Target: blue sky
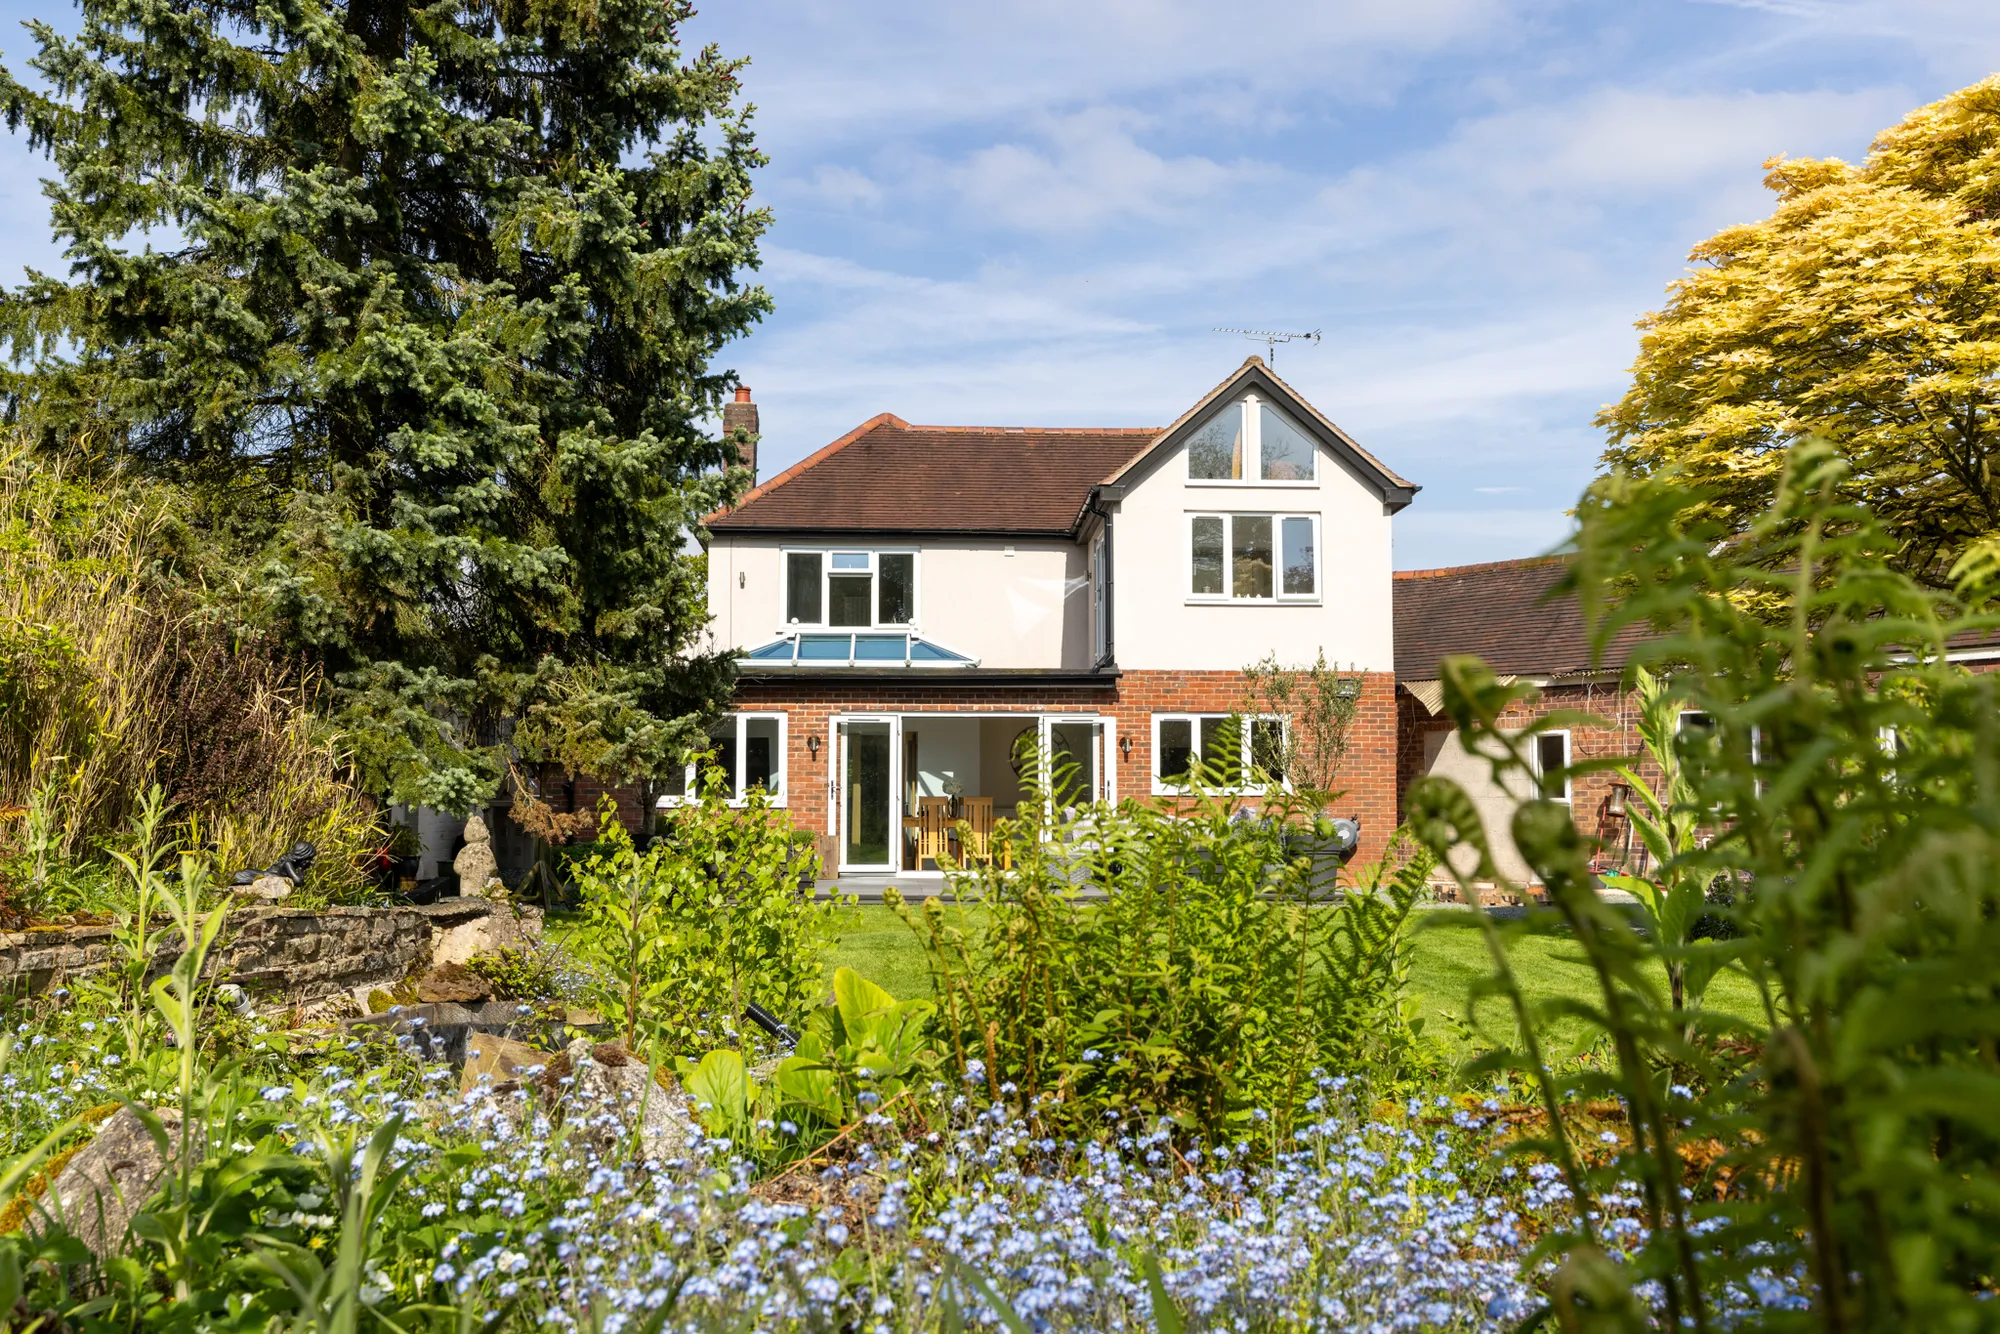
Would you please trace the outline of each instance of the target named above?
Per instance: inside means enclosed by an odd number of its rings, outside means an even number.
[[[1556,542],[1602,445],[1591,415],[1619,394],[1636,345],[1632,320],[1657,304],[1701,236],[1768,211],[1759,164],[1772,154],[1860,156],[1877,128],[2000,67],[2000,5],[1990,0],[1340,0],[1230,4],[1157,0],[713,0],[687,34],[753,58],[746,80],[769,165],[758,184],[776,219],[761,271],[777,312],[728,356],[762,406],[766,476],[880,410],[935,424],[1151,425],[1168,422],[1255,348],[1213,325],[1325,330],[1322,344],[1279,350],[1278,371],[1423,492],[1396,524],[1401,569],[1532,554]],[[0,275],[55,261],[36,180],[47,168],[18,141],[0,143]],[[67,7],[3,0],[0,13],[68,21]],[[0,58],[18,69],[30,43],[4,23]]]

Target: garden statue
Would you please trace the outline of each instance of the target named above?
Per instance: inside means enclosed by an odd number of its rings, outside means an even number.
[[[486,897],[490,891],[501,886],[496,859],[491,846],[491,836],[482,818],[475,813],[466,820],[463,833],[465,844],[454,859],[453,868],[458,875],[461,895],[468,897]]]

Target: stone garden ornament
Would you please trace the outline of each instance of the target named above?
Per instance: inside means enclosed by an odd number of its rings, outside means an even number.
[[[461,896],[487,898],[493,891],[503,887],[497,872],[497,860],[491,846],[491,835],[483,819],[476,813],[467,819],[464,828],[465,847],[454,858],[453,869],[458,874]]]

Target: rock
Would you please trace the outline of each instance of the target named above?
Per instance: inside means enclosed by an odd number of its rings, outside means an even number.
[[[40,1202],[40,1206],[100,1257],[120,1249],[134,1215],[154,1195],[166,1167],[166,1159],[144,1123],[130,1107],[123,1107],[104,1121],[96,1136],[68,1161]],[[169,1108],[157,1111],[172,1146],[180,1133],[180,1113]]]
[[[280,876],[267,873],[259,876],[246,885],[236,886],[232,892],[243,897],[253,898],[269,903],[279,903],[290,897],[294,888],[292,882]]]
[[[451,898],[419,909],[431,922],[432,930],[430,960],[433,966],[448,963],[466,963],[477,956],[534,949],[542,942],[543,914],[539,908],[514,902],[501,903],[478,899]]]
[[[461,1094],[472,1093],[484,1082],[495,1088],[518,1081],[532,1067],[547,1069],[558,1057],[515,1039],[488,1033],[475,1033],[468,1036],[465,1062],[461,1075]]]
[[[630,1152],[631,1130],[637,1125],[639,1158],[662,1161],[684,1157],[696,1130],[685,1093],[661,1088],[648,1064],[626,1052],[621,1043],[594,1043],[582,1038],[573,1040],[563,1052],[572,1080],[566,1099],[568,1115],[583,1137],[600,1156],[620,1159]]]
[[[407,1037],[420,1058],[458,1065],[464,1062],[470,1037],[478,1032],[512,1037],[522,1030],[534,1031],[515,1002],[489,1001],[477,1006],[448,1002],[398,1005],[362,1018],[346,1020],[344,1025],[348,1030],[377,1029],[397,1038]]]
[[[493,998],[493,986],[489,980],[460,963],[452,962],[436,966],[419,980],[417,986],[417,999],[424,1003],[485,1001]]]
[[[454,858],[453,867],[459,878],[461,896],[484,897],[501,884],[497,873],[497,860],[492,850],[490,834],[483,820],[476,814],[467,819],[464,828],[465,847]]]

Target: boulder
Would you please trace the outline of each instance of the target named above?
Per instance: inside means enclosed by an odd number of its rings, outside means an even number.
[[[248,884],[235,887],[233,893],[243,897],[256,899],[268,903],[279,903],[289,898],[295,889],[293,883],[281,876],[266,873],[258,876]]]
[[[123,1107],[104,1121],[96,1136],[67,1162],[39,1203],[41,1208],[100,1257],[120,1249],[134,1215],[157,1191],[168,1163],[143,1121],[130,1107]],[[180,1133],[181,1115],[173,1109],[156,1111],[167,1132],[171,1146]]]
[[[469,1037],[476,1032],[511,1036],[523,1022],[519,1007],[512,1002],[490,1001],[474,1007],[448,1002],[396,1006],[384,1012],[345,1022],[349,1030],[376,1029],[395,1037],[408,1037],[417,1054],[425,1059],[458,1065],[464,1063]]]
[[[459,878],[460,894],[466,897],[487,897],[491,890],[500,887],[496,857],[492,849],[490,834],[483,820],[477,814],[468,818],[464,827],[465,846],[454,859],[453,868]]]
[[[648,1064],[627,1052],[619,1042],[592,1043],[587,1039],[574,1039],[563,1052],[572,1081],[566,1097],[566,1114],[599,1156],[617,1158],[629,1153],[633,1128],[638,1130],[638,1157],[649,1162],[684,1158],[696,1130],[686,1094],[661,1087]]]
[[[528,1070],[538,1067],[547,1070],[559,1057],[518,1040],[491,1033],[473,1033],[467,1039],[465,1063],[461,1073],[460,1089],[462,1094],[474,1092],[484,1082],[495,1089],[518,1083]]]
[[[487,1001],[493,998],[493,985],[489,980],[461,963],[449,962],[434,967],[417,982],[417,999],[427,1003]]]

